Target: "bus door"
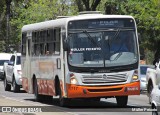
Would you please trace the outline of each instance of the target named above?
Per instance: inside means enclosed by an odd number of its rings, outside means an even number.
[[[33,88],[32,87],[32,83],[31,78],[32,80],[31,71],[31,57],[32,43],[32,32],[28,32],[27,35],[27,41],[26,50],[27,48],[26,57],[26,63],[27,61],[26,66],[26,70],[27,76],[26,76],[28,80],[28,87],[29,93],[32,93]]]

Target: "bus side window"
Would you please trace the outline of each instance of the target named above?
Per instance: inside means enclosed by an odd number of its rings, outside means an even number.
[[[60,41],[61,35],[60,37],[61,29],[60,28],[56,28],[54,31],[54,42],[53,46],[54,50],[54,54],[60,54]]]
[[[21,49],[22,55],[26,55],[26,33],[22,33],[22,45]]]

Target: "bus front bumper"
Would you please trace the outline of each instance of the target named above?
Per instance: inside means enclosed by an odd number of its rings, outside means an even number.
[[[107,97],[114,96],[119,96],[136,95],[140,95],[140,82],[138,82],[140,81],[126,84],[119,85],[105,86],[80,86],[71,84],[67,84],[67,98],[82,98],[99,97],[105,97],[109,96]]]

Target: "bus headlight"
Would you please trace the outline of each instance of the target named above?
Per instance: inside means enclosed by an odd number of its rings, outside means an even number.
[[[76,78],[71,78],[70,80],[71,84],[77,84],[77,82]]]
[[[138,76],[138,70],[135,70],[133,74],[132,79],[133,81],[137,81],[139,79]]]
[[[135,75],[131,78],[134,80],[138,80],[138,76],[136,75]]]
[[[70,74],[70,83],[73,84],[77,84],[77,79],[76,79],[74,74],[72,74],[74,73]]]

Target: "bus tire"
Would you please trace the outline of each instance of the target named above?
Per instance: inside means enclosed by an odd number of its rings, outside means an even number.
[[[118,108],[119,107],[123,107],[127,106],[128,100],[128,96],[117,96],[116,99]]]
[[[5,75],[4,82],[4,90],[7,91],[11,91],[11,85],[7,83],[9,82],[7,80]]]
[[[69,99],[65,98],[62,96],[62,92],[60,87],[60,83],[59,86],[59,103],[61,107],[65,107],[69,105]]]
[[[15,78],[13,76],[12,84],[14,93],[15,92],[19,92],[20,91],[20,87],[16,82]]]
[[[35,101],[42,101],[43,99],[43,95],[38,94],[38,90],[37,79],[35,77],[34,82],[34,93]]]

